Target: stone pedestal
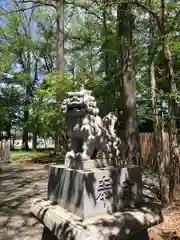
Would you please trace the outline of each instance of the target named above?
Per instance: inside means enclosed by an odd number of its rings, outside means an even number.
[[[118,212],[114,214],[108,214],[98,215],[97,217],[89,218],[85,220],[82,219],[68,211],[58,205],[54,205],[51,201],[40,199],[42,200],[35,200],[32,206],[31,211],[37,219],[43,223],[45,227],[49,229],[48,233],[43,236],[42,240],[97,240],[134,240],[136,239],[141,240],[145,240],[143,232],[146,229],[162,222],[163,218],[160,205],[156,203],[146,203],[142,204],[137,208],[130,208],[126,209],[122,212]]]
[[[136,166],[122,167],[117,167],[119,168],[112,167],[88,170],[81,170],[66,168],[62,166],[55,165],[51,166],[49,174],[48,193],[48,199],[52,201],[52,203],[58,204],[65,209],[75,214],[83,219],[96,216],[102,214],[111,214],[121,210],[126,207],[134,207],[141,202],[142,198],[141,168]]]
[[[66,240],[70,239],[79,240],[110,240],[114,239],[119,240],[131,240],[133,239],[144,240],[143,234],[146,229],[163,221],[163,217],[160,204],[154,203],[144,203],[142,197],[141,168],[136,166],[120,167],[110,167],[88,170],[82,170],[66,168],[60,165],[55,165],[50,167],[49,173],[48,194],[48,199],[38,199],[33,202],[31,210],[35,217],[44,224],[45,230],[42,240]]]

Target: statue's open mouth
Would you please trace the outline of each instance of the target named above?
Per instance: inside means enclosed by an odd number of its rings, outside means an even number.
[[[78,112],[85,111],[86,107],[85,104],[81,103],[83,104],[76,103],[72,103],[68,105],[67,108],[67,112],[70,112],[68,113],[75,112],[73,113]]]
[[[73,103],[69,105],[68,106],[68,110],[71,110],[69,111],[74,110],[80,110],[85,109],[85,104],[81,104]]]

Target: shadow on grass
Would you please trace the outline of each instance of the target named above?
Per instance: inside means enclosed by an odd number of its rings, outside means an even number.
[[[53,151],[46,150],[42,151],[43,150],[37,151],[24,151],[18,150],[20,151],[15,150],[17,151],[12,151],[11,153],[13,161],[14,162],[19,162],[29,164],[45,164],[52,163],[63,164],[64,162],[64,155],[62,154],[57,154]]]
[[[13,152],[19,152],[23,151],[26,152],[24,151],[29,152],[35,151],[38,152],[47,152],[47,151],[51,152],[49,151],[53,152],[54,150],[54,148],[37,148],[36,150],[30,149],[26,150],[20,149],[12,149]]]
[[[52,153],[47,156],[40,156],[34,157],[27,162],[31,164],[33,163],[40,164],[56,163],[59,164],[64,164],[64,156],[59,155],[55,153]]]

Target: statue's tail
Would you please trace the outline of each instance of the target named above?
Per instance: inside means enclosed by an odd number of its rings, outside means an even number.
[[[115,125],[117,121],[117,117],[111,112],[107,114],[103,119],[103,124],[104,126],[112,137],[112,138],[116,138],[115,127]]]

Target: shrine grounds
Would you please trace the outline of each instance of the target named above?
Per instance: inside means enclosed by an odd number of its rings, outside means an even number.
[[[31,203],[34,198],[45,198],[47,193],[48,169],[48,165],[57,160],[53,155],[49,156],[50,152],[40,153],[33,152],[29,153],[23,152],[18,156],[17,152],[13,154],[13,162],[10,164],[2,167],[0,171],[0,240],[41,240],[43,229],[43,225],[38,222],[30,213],[30,209]],[[180,223],[180,202],[176,202],[164,210],[165,222],[149,230],[149,235],[150,239],[158,240],[173,239],[180,239],[180,233],[179,229]],[[158,184],[157,176],[146,170],[143,179],[145,186],[143,193],[154,199],[157,199],[157,182]]]

